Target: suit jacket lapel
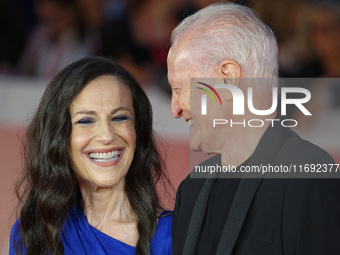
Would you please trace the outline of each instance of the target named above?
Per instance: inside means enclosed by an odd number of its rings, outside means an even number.
[[[238,190],[235,195],[234,201],[231,208],[223,231],[216,254],[219,255],[227,255],[231,254],[233,248],[236,242],[238,236],[249,208],[255,194],[262,180],[263,179],[242,179],[239,184]]]
[[[192,255],[196,254],[198,244],[205,219],[206,214],[210,195],[211,189],[215,180],[216,174],[209,174],[202,186],[194,207],[188,228],[188,232],[187,233],[186,238],[183,249],[183,255]],[[220,154],[213,157],[201,163],[200,165],[211,165],[220,164],[221,160]]]
[[[211,189],[214,179],[208,177],[205,181],[202,187],[199,195],[196,201],[190,221],[186,238],[183,250],[183,255],[192,255],[196,254],[196,251],[201,232],[203,225],[208,205],[209,197]]]
[[[218,255],[229,255],[231,254],[249,209],[252,201],[262,181],[262,178],[250,179],[245,175],[240,182],[224,228],[216,253]],[[264,134],[252,156],[249,161],[248,165],[258,165],[271,163],[275,155],[291,133],[290,129],[279,127],[269,128]]]

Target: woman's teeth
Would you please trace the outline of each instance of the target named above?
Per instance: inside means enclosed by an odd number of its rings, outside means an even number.
[[[118,159],[120,154],[120,153],[119,149],[118,151],[114,151],[106,153],[90,153],[90,158],[95,161],[98,162],[109,162],[114,161]]]

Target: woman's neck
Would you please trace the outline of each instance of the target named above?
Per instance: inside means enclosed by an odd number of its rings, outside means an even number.
[[[125,180],[123,180],[111,188],[104,188],[100,187],[90,184],[85,185],[80,183],[80,188],[82,196],[81,206],[82,206],[85,215],[89,224],[98,229],[102,229],[106,224],[111,223],[133,222],[137,220],[132,210],[127,196],[125,190]]]

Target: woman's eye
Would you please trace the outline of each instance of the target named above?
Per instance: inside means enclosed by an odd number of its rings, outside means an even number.
[[[129,119],[129,117],[127,116],[123,116],[119,115],[121,116],[116,116],[112,118],[112,121],[117,122],[122,122]]]
[[[84,125],[88,124],[92,124],[93,123],[93,119],[89,118],[84,118],[76,122],[76,124],[84,124]]]

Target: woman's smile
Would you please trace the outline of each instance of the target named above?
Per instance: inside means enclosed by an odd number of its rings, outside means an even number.
[[[118,148],[120,149],[115,148],[108,151],[101,151],[86,153],[87,157],[94,163],[101,166],[112,166],[118,164],[118,163],[123,156],[124,152],[124,149],[122,148]]]

